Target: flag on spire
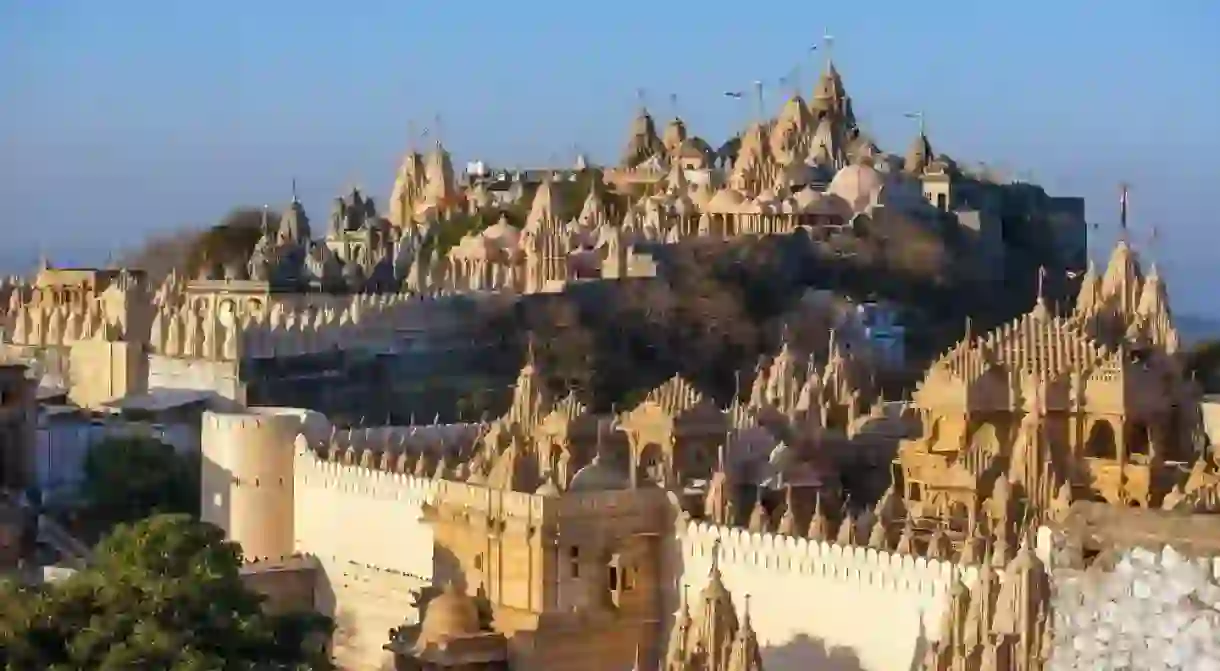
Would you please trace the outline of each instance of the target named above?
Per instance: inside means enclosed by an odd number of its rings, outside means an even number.
[[[1124,183],[1120,185],[1120,226],[1125,231],[1128,226],[1128,185]]]

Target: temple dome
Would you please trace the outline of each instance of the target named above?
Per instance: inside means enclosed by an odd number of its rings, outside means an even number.
[[[509,223],[504,215],[497,222],[483,231],[482,237],[496,246],[510,252],[516,251],[520,243],[520,231]]]
[[[534,493],[541,496],[560,496],[561,492],[553,479],[548,478],[543,484],[538,487]]]
[[[594,458],[592,462],[577,471],[572,478],[569,491],[578,492],[601,491],[627,489],[630,484],[625,476],[614,468],[610,463],[603,460],[599,455]]]
[[[428,642],[444,640],[477,634],[482,631],[478,609],[473,599],[469,596],[460,592],[451,583],[446,585],[441,594],[434,598],[428,603],[421,626],[419,641]]]
[[[840,197],[849,204],[854,212],[859,212],[865,209],[873,198],[873,194],[885,184],[884,176],[872,166],[864,164],[854,164],[843,168],[834,177],[827,188],[826,193]]]
[[[738,213],[745,201],[744,196],[738,191],[730,187],[722,189],[716,192],[707,204],[705,209],[710,212],[723,214]]]

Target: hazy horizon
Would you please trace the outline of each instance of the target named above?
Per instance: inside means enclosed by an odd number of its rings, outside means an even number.
[[[1118,182],[1131,182],[1132,237],[1159,263],[1179,312],[1220,317],[1208,291],[1220,278],[1205,197],[1220,175],[1213,157],[1220,148],[1220,44],[1207,38],[1220,26],[1220,5],[1196,0],[1172,5],[1091,6],[1044,1],[944,7],[880,1],[866,11],[775,1],[748,21],[731,4],[619,2],[593,16],[585,6],[538,0],[528,9],[478,15],[466,5],[370,2],[348,7],[313,1],[137,5],[64,2],[0,2],[0,193],[0,225],[10,237],[0,255],[0,269],[25,271],[44,252],[57,264],[99,264],[151,234],[213,224],[234,206],[286,203],[293,177],[313,221],[324,223],[333,197],[354,183],[364,186],[383,205],[412,125],[433,128],[439,113],[443,140],[459,166],[475,158],[502,165],[570,164],[578,147],[600,163],[616,162],[641,89],[659,124],[678,111],[692,131],[716,145],[744,124],[752,105],[722,96],[762,78],[772,112],[793,89],[777,83],[799,65],[800,91],[807,97],[825,55],[808,49],[833,33],[833,54],[863,127],[888,151],[904,152],[917,130],[904,113],[923,110],[933,148],[967,164],[985,163],[1042,184],[1052,195],[1084,195],[1093,232],[1093,256],[1103,262],[1115,235]],[[1145,244],[1153,224],[1161,232],[1155,250]]]

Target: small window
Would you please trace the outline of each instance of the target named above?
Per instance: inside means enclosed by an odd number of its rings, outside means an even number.
[[[572,578],[579,578],[579,570],[580,566],[579,559],[579,549],[576,545],[569,548],[570,570],[570,574]]]
[[[213,494],[213,503],[214,507],[223,507],[223,497],[221,493],[218,492]]]
[[[620,574],[617,566],[608,566],[608,581],[611,591],[618,591],[620,588],[619,580]]]
[[[474,568],[477,570],[483,570],[483,554],[477,554],[474,559]]]

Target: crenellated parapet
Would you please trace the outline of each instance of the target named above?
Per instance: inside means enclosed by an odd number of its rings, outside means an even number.
[[[741,527],[724,526],[693,521],[680,525],[677,534],[684,556],[700,561],[710,562],[712,553],[717,550],[722,566],[738,566],[745,570],[755,570],[775,574],[793,574],[811,576],[853,585],[907,592],[918,592],[931,597],[946,594],[955,581],[972,583],[977,573],[977,567],[940,560],[858,546],[844,546],[834,543],[772,533],[757,533]]]
[[[327,453],[335,449],[343,451],[354,450],[362,454],[370,450],[376,455],[374,460],[380,464],[382,454],[388,452],[394,453],[406,450],[415,452],[428,451],[438,454],[456,454],[469,448],[486,427],[481,423],[460,423],[444,424],[438,423],[425,425],[368,427],[356,429],[334,430],[326,447]]]
[[[852,669],[916,669],[926,649],[942,638],[942,621],[956,585],[973,585],[978,579],[978,568],[944,561],[833,543],[696,522],[680,522],[669,542],[675,543],[671,568],[679,588],[670,597],[675,616],[674,628],[689,628],[677,640],[686,640],[688,653],[699,631],[709,631],[690,624],[689,613],[706,622],[710,608],[730,609],[740,622],[747,618],[761,651],[761,668],[778,669],[836,668],[848,659]],[[750,602],[767,604],[767,608],[749,608]],[[671,637],[670,652],[675,653],[675,642]],[[788,651],[802,651],[797,658]]]
[[[390,349],[403,332],[444,329],[454,322],[450,304],[444,299],[404,294],[359,294],[345,297],[329,297],[325,300],[272,300],[258,310],[242,308],[233,300],[204,301],[160,304],[153,315],[149,338],[151,352],[169,357],[228,361],[252,358],[304,355],[363,348]],[[43,339],[49,317],[39,313],[15,320],[15,327],[23,339]]]

